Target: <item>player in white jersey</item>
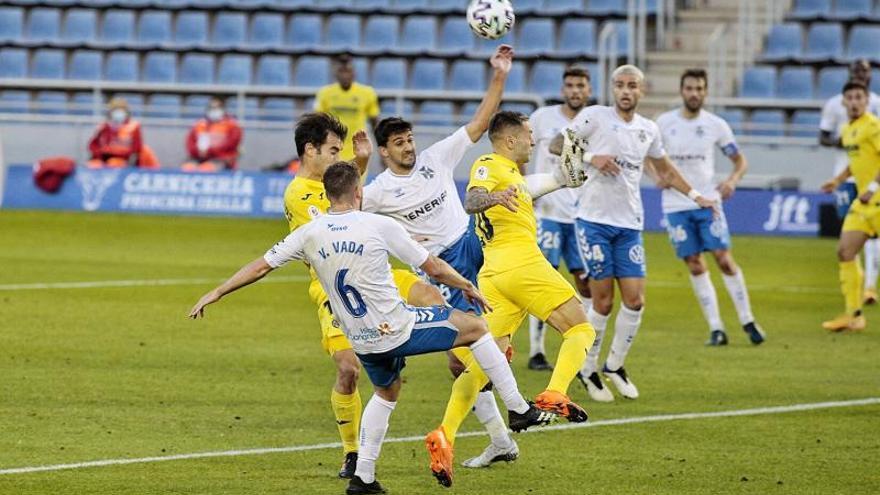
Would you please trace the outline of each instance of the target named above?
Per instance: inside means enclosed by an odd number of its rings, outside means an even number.
[[[675,162],[684,178],[705,198],[716,201],[726,200],[731,197],[748,167],[745,156],[739,150],[730,126],[720,117],[702,108],[707,94],[707,75],[704,69],[691,69],[684,72],[680,80],[680,91],[684,106],[662,114],[657,120],[668,155]],[[752,313],[748,293],[742,271],[735,262],[730,250],[730,235],[723,211],[714,219],[711,211],[701,208],[689,198],[674,190],[664,189],[662,193],[662,205],[669,235],[677,256],[684,261],[690,273],[691,283],[709,327],[710,335],[707,345],[718,346],[727,345],[728,341],[720,314],[717,297],[702,252],[711,252],[721,270],[724,283],[737,311],[740,323],[754,345],[761,344],[765,338]],[[715,149],[716,145],[734,166],[733,172],[722,182],[715,184]]]
[[[385,217],[360,211],[363,192],[358,171],[349,162],[339,162],[328,168],[322,179],[331,204],[328,213],[297,229],[259,258],[244,266],[228,280],[203,296],[188,315],[192,318],[203,316],[205,307],[220,300],[223,296],[260,279],[276,268],[294,260],[306,260],[315,271],[329,298],[331,306],[348,339],[374,385],[375,393],[364,410],[360,436],[362,444],[355,474],[346,491],[348,495],[386,493],[375,478],[375,466],[401,386],[400,372],[404,368],[406,356],[445,351],[455,347],[468,346],[483,370],[489,375],[508,409],[510,426],[515,431],[551,422],[552,414],[537,409],[523,399],[506,359],[493,340],[483,319],[445,306],[413,307],[405,304],[392,278],[389,254],[407,264],[419,267],[432,277],[461,291],[472,304],[488,309],[486,301],[473,284],[413,240],[397,222]]]
[[[591,305],[588,281],[578,249],[574,226],[578,199],[580,192],[577,188],[565,188],[535,200],[535,211],[538,222],[538,242],[542,252],[554,268],[558,268],[562,259],[575,281],[575,285],[586,311]],[[528,118],[536,145],[536,151],[533,161],[536,172],[547,173],[558,167],[559,158],[549,152],[549,143],[563,129],[572,123],[573,118],[588,104],[591,94],[590,73],[584,67],[570,66],[563,72],[561,92],[563,104],[540,107]],[[544,347],[544,322],[534,316],[529,315],[529,335],[530,343],[528,369],[549,370],[553,367],[547,362]]]
[[[602,372],[625,398],[636,399],[639,392],[624,370],[624,362],[641,323],[644,301],[645,254],[642,237],[644,218],[640,187],[646,159],[671,187],[685,194],[703,208],[716,208],[715,202],[704,197],[690,186],[666,155],[657,125],[634,111],[642,94],[644,76],[641,70],[631,64],[616,68],[610,78],[614,99],[614,106],[590,106],[581,111],[569,127],[551,143],[550,149],[553,154],[562,154],[564,140],[578,141],[590,151],[583,154],[587,179],[582,189],[577,216],[577,233],[580,251],[589,272],[592,303],[588,316],[596,332],[596,339],[588,352],[581,374],[587,378],[597,371],[602,339],[613,304],[615,278],[620,289],[622,304],[615,321],[615,335]]]
[[[848,164],[847,152],[842,148],[840,131],[849,120],[841,92],[832,97],[824,104],[821,115],[819,143],[823,146],[837,149],[833,172],[835,176],[844,170]],[[865,265],[864,288],[864,304],[874,304],[878,302],[877,282],[880,271],[880,239],[872,238],[864,245],[863,252]],[[851,204],[857,196],[855,182],[851,179],[839,185],[835,193],[838,209],[838,215],[842,220],[846,215]],[[849,79],[870,87],[871,65],[866,59],[860,59],[853,62],[849,67]],[[880,117],[880,96],[870,91],[867,111]]]

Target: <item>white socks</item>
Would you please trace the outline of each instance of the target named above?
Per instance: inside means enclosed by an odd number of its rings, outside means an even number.
[[[864,289],[877,289],[878,272],[880,272],[880,239],[869,239],[865,244],[863,248],[864,258]]]
[[[622,366],[640,326],[643,310],[644,309],[632,310],[622,304],[615,320],[615,333],[609,354],[606,361],[607,368],[612,371],[617,370]]]
[[[598,370],[598,362],[603,338],[606,328],[608,319],[608,315],[602,315],[596,312],[591,303],[587,311],[588,320],[595,331],[595,339],[592,345],[588,350],[586,359],[581,371],[581,373],[585,378]]]
[[[388,428],[390,416],[397,402],[389,402],[374,394],[362,412],[360,435],[360,446],[355,474],[366,483],[372,483],[375,479],[375,463],[378,458],[384,438]]]
[[[752,313],[748,294],[742,270],[738,268],[736,274],[730,276],[722,274],[724,283],[737,311],[740,323],[743,325],[754,321],[754,317]]]
[[[508,410],[523,413],[528,410],[528,405],[518,390],[518,386],[510,367],[504,355],[499,349],[491,335],[487,333],[471,345],[470,349],[475,359],[494,386]]]
[[[474,405],[474,412],[479,421],[483,425],[490,436],[492,444],[500,448],[505,449],[510,447],[512,440],[496,403],[493,391],[480,391]]]
[[[534,316],[529,315],[529,337],[530,347],[529,356],[530,358],[540,353],[546,355],[544,347],[544,335],[545,333],[544,322]]]
[[[690,280],[704,316],[711,330],[724,330],[724,326],[720,314],[716,292],[712,283],[708,270],[700,275],[691,275]]]

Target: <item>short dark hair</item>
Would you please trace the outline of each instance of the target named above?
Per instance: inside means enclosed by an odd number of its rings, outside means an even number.
[[[378,146],[386,147],[387,143],[391,136],[401,133],[411,131],[413,127],[411,123],[399,117],[390,117],[380,120],[374,131],[374,133]]]
[[[588,69],[584,67],[576,65],[571,65],[566,67],[563,74],[563,81],[569,77],[582,77],[586,78],[589,83],[591,81],[591,77]]]
[[[522,113],[513,111],[498,111],[490,120],[488,132],[489,138],[493,141],[498,138],[501,133],[511,128],[518,128],[528,121],[528,116]]]
[[[343,53],[334,58],[334,63],[338,66],[346,66],[352,64],[352,56],[347,53]]]
[[[323,176],[323,183],[327,195],[330,200],[339,199],[351,193],[360,182],[360,175],[357,168],[353,163],[345,161],[339,161],[328,167]]]
[[[843,94],[850,90],[857,89],[861,90],[867,95],[869,91],[866,85],[859,81],[853,80],[849,80],[843,87],[841,93]]]
[[[708,86],[708,77],[707,72],[703,69],[695,68],[691,68],[693,69],[688,69],[683,72],[680,79],[680,88],[682,88],[684,84],[685,79],[688,78],[702,79]]]
[[[318,148],[326,142],[328,136],[331,132],[344,141],[347,134],[347,128],[335,117],[327,113],[321,112],[315,112],[303,115],[297,123],[295,129],[294,135],[297,152],[301,158],[304,154],[306,144],[311,144]]]

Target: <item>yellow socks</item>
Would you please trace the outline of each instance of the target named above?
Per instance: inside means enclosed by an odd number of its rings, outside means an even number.
[[[338,393],[334,388],[331,394],[331,402],[339,432],[343,446],[344,453],[354,452],[358,452],[358,441],[360,421],[362,406],[361,398],[357,389],[351,394],[347,395]]]
[[[562,335],[563,340],[553,372],[547,389],[566,394],[569,385],[583,365],[586,355],[586,351],[592,344],[595,337],[595,330],[585,322],[572,327]]]
[[[476,362],[469,350],[458,348],[453,351],[466,367],[465,371],[454,381],[449,401],[441,424],[444,428],[448,441],[454,445],[455,437],[460,426],[473,407],[480,390],[488,383],[488,378]]]
[[[846,313],[850,315],[854,314],[862,309],[862,294],[863,276],[861,268],[856,260],[851,261],[843,261],[839,262],[839,271],[841,290],[845,299]]]

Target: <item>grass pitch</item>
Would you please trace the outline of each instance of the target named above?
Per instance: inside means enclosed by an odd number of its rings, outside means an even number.
[[[306,446],[339,441],[328,401],[334,375],[332,363],[321,351],[314,310],[306,298],[306,271],[295,265],[271,274],[268,281],[245,289],[208,308],[205,321],[188,321],[184,315],[201,294],[285,235],[285,222],[275,221],[0,211],[0,469],[267,447]],[[663,235],[646,236],[649,273],[645,320],[626,367],[643,395],[637,401],[591,404],[579,384],[572,384],[571,396],[586,406],[593,421],[667,414],[718,411],[880,397],[880,310],[868,308],[869,329],[861,334],[829,335],[818,324],[840,310],[833,240],[736,237],[733,252],[746,273],[755,313],[769,336],[766,344],[753,348],[742,334],[717,270],[712,269],[731,343],[727,348],[705,349],[706,328],[683,268]],[[517,462],[478,471],[457,468],[454,488],[444,490],[432,480],[421,441],[387,444],[378,465],[379,478],[392,494],[662,494],[702,493],[849,494],[880,493],[880,404],[777,414],[644,423],[517,435],[522,454]],[[341,494],[346,483],[334,478],[342,455],[336,447],[308,451],[182,460],[0,475],[1,494]],[[400,403],[392,417],[389,437],[421,436],[439,423],[451,384],[443,355],[411,358]],[[522,329],[514,341],[520,353],[513,364],[522,390],[531,396],[542,390],[550,375],[526,370],[527,331]],[[170,285],[49,289],[26,284],[94,281],[169,279]],[[479,454],[488,438],[468,436],[457,441],[456,461]],[[554,357],[559,338],[548,334],[548,349]],[[478,431],[480,425],[471,417],[461,431]],[[360,381],[364,403],[371,389],[365,376]]]

